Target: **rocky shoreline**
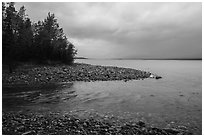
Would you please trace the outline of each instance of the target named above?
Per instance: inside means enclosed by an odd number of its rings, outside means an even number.
[[[185,131],[174,129],[163,129],[152,127],[147,127],[145,123],[141,121],[135,123],[127,122],[119,125],[118,121],[112,122],[106,117],[99,120],[93,118],[89,118],[85,119],[78,118],[72,115],[60,115],[32,113],[28,112],[24,113],[14,112],[2,112],[2,133],[5,135],[34,135],[38,134],[45,135],[51,134],[58,135],[80,135],[78,134],[87,135],[104,135],[108,134],[117,135],[123,135],[140,134],[144,135],[153,134],[161,134],[165,135],[172,134],[190,134]],[[94,81],[106,81],[121,80],[125,81],[132,80],[138,80],[148,78],[153,78],[157,79],[162,78],[149,72],[142,71],[129,68],[124,68],[108,66],[101,66],[75,63],[71,66],[67,65],[27,65],[19,66],[14,73],[9,73],[7,69],[3,69],[2,80],[3,87],[5,86],[22,85],[20,84],[29,86],[41,84],[56,83],[66,82],[83,81],[87,82]]]
[[[83,64],[76,63],[70,66],[68,65],[37,65],[27,65],[19,66],[14,73],[10,73],[4,69],[3,68],[2,80],[2,84],[9,84],[7,85],[14,84],[26,84],[31,85],[29,84],[44,83],[49,83],[64,82],[83,81],[87,82],[94,81],[105,81],[120,80],[124,80],[125,82],[129,80],[136,80],[148,78],[153,78],[158,79],[162,77],[153,74],[149,72],[142,71],[129,68],[124,68],[109,66],[101,66],[97,65]]]
[[[51,113],[47,114],[19,113],[3,113],[2,126],[2,134],[5,135],[180,135],[193,134],[183,129],[164,128],[160,128],[148,126],[142,121],[134,122],[120,122],[120,120],[113,120],[112,121],[113,117],[105,116],[99,119],[90,118],[82,119],[76,117],[76,116],[65,114],[67,115],[62,115]]]

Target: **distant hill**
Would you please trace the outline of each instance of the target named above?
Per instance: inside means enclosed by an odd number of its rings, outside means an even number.
[[[111,58],[114,60],[202,60],[202,58]]]
[[[81,57],[74,57],[74,59],[87,59],[89,58]]]
[[[202,60],[202,58],[93,58],[79,57],[74,57],[74,59],[87,59],[102,60]]]

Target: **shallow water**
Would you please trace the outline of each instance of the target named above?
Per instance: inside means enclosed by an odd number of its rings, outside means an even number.
[[[114,66],[133,68],[149,71],[163,77],[164,78],[158,80],[152,79],[138,80],[134,80],[126,82],[122,81],[112,81],[90,82],[75,82],[72,84],[63,83],[50,86],[43,85],[37,88],[27,87],[22,86],[13,88],[3,87],[3,111],[34,111],[47,112],[51,111],[64,113],[73,112],[81,116],[85,117],[88,112],[95,112],[101,115],[110,114],[128,119],[135,120],[141,119],[153,125],[163,127],[183,125],[190,128],[195,132],[199,134],[201,133],[202,117],[202,61],[196,61],[152,60],[78,60],[75,62],[80,62],[92,64]]]

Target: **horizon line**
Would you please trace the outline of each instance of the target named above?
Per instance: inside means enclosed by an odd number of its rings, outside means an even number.
[[[102,60],[100,59],[109,60],[202,60],[202,58],[94,58],[90,57],[92,58],[86,57],[75,57],[75,59],[98,59]]]

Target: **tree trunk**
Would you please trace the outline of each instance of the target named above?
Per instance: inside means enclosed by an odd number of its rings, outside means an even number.
[[[12,73],[13,72],[13,68],[12,64],[7,65],[9,66],[9,72]]]

